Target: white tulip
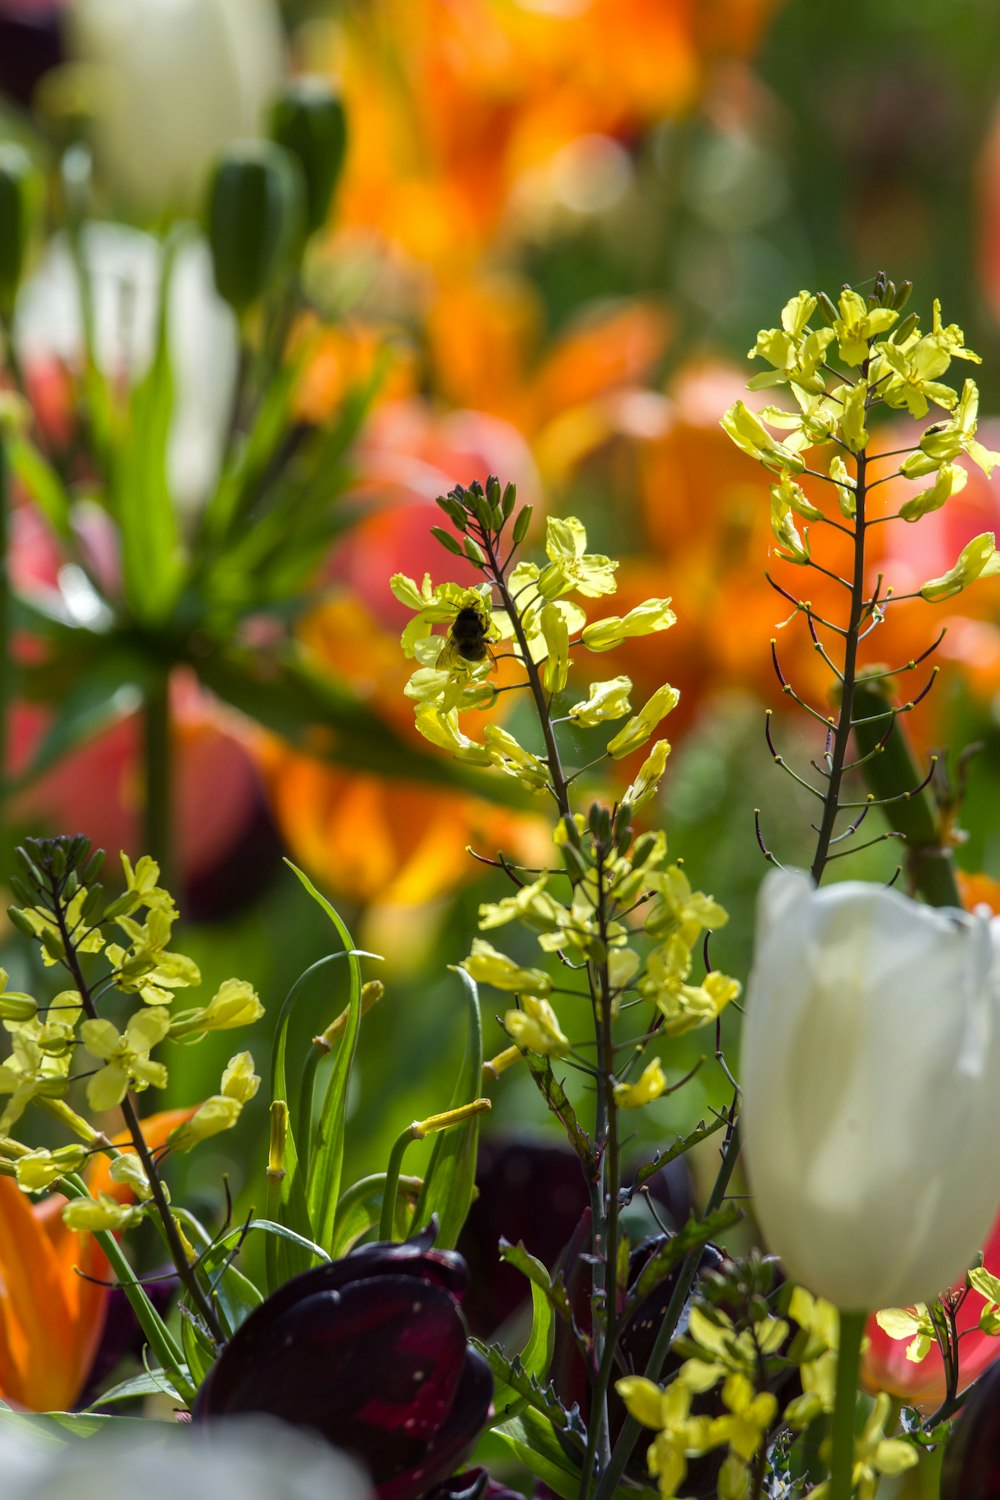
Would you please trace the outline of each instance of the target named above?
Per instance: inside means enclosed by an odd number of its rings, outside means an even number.
[[[926,907],[892,890],[855,881],[817,889],[802,872],[775,871],[766,876],[759,899],[755,958],[748,986],[742,1056],[744,1153],[755,1210],[768,1247],[780,1257],[790,1277],[850,1313],[929,1300],[963,1274],[987,1235],[1000,1199],[1000,930],[983,915]]]
[[[74,57],[95,69],[94,145],[100,170],[113,188],[147,214],[193,207],[204,187],[207,170],[214,157],[232,141],[261,133],[262,111],[279,87],[284,67],[284,45],[278,9],[273,0],[73,0],[67,13],[69,46]]]
[[[124,1424],[121,1430],[55,1445],[48,1430],[33,1430],[31,1417],[13,1417],[0,1424],[0,1466],[5,1500],[107,1500],[219,1500],[222,1496],[245,1500],[372,1500],[372,1486],[354,1461],[308,1432],[264,1418],[229,1420],[206,1430],[177,1427],[164,1423]]]
[[[215,290],[209,251],[203,240],[190,234],[177,251],[168,307],[169,346],[175,384],[173,417],[168,452],[168,478],[183,509],[194,509],[207,495],[217,479],[237,368],[238,337],[235,319]],[[95,359],[106,376],[137,381],[146,373],[154,354],[164,252],[161,243],[142,232],[118,224],[95,222],[84,226],[80,253],[90,285],[93,304]],[[57,234],[19,296],[15,324],[15,340],[25,368],[54,359],[78,366],[84,338],[77,273],[66,237]]]

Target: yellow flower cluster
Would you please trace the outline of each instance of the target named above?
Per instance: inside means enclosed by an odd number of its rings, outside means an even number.
[[[768,405],[756,413],[739,400],[723,415],[722,426],[736,446],[777,475],[771,491],[771,525],[785,559],[804,566],[811,561],[808,529],[800,532],[795,520],[824,521],[825,513],[809,499],[797,481],[804,473],[833,486],[840,511],[848,518],[855,516],[858,458],[868,448],[868,415],[879,404],[924,418],[933,404],[950,414],[947,420],[931,423],[898,465],[898,473],[911,481],[931,476],[933,481],[901,506],[898,518],[911,523],[943,505],[966,484],[966,470],[955,461],[964,454],[990,475],[1000,456],[976,440],[979,394],[974,380],[966,379],[960,393],[940,380],[955,359],[980,363],[979,356],[965,346],[963,332],[956,324],[943,325],[939,303],[934,301],[931,330],[921,333],[917,315],[899,316],[910,290],[905,287],[884,302],[844,288],[835,307],[826,295],[802,291],[783,307],[780,327],[761,330],[748,358],[761,357],[772,367],[749,380],[752,391],[786,385],[796,409]],[[1000,573],[1000,558],[993,533],[983,533],[965,547],[948,573],[924,583],[919,592],[931,602],[949,598],[978,578]],[[825,459],[809,451],[824,448],[832,454]],[[835,357],[849,373],[841,373],[830,363]],[[843,455],[855,462],[855,474],[850,471]]]
[[[134,865],[122,854],[126,891],[100,912],[100,888],[81,884],[60,904],[45,899],[12,913],[20,930],[37,938],[46,964],[61,963],[78,977],[81,954],[101,954],[111,967],[93,991],[66,988],[44,1007],[32,997],[6,990],[7,975],[0,971],[0,1018],[10,1038],[10,1053],[0,1065],[0,1097],[7,1097],[0,1124],[0,1154],[25,1192],[44,1191],[81,1167],[88,1147],[107,1148],[107,1140],[65,1102],[74,1081],[73,1067],[82,1050],[97,1066],[85,1067],[87,1106],[98,1115],[115,1108],[129,1094],[167,1087],[168,1068],[151,1054],[163,1041],[196,1042],[208,1032],[250,1024],[264,1013],[253,987],[237,978],[225,981],[207,1005],[176,1012],[172,1007],[176,991],[201,982],[196,963],[168,947],[178,913],[171,894],[158,885],[159,868],[146,856]],[[191,1119],[174,1131],[168,1145],[182,1151],[215,1131],[232,1126],[259,1083],[249,1052],[233,1057],[223,1076],[220,1094],[202,1104]],[[88,1145],[29,1150],[8,1136],[31,1103],[53,1112]],[[63,1212],[74,1228],[122,1228],[142,1214],[142,1206],[127,1208],[107,1196],[107,1201],[76,1199]],[[95,998],[112,989],[141,1001],[122,1028],[95,1012]],[[115,926],[126,941],[109,941],[106,929]],[[141,1200],[149,1196],[132,1181],[127,1183]],[[117,1156],[112,1172],[122,1163],[130,1159]]]

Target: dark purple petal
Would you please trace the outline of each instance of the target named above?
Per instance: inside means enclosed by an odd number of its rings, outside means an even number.
[[[384,1484],[374,1473],[379,1500],[416,1500],[449,1476],[470,1455],[487,1420],[493,1395],[493,1379],[487,1363],[476,1351],[467,1348],[458,1391],[445,1422],[426,1446],[420,1461],[409,1471]]]
[[[957,1419],[946,1448],[942,1471],[940,1492],[941,1500],[1000,1500],[1000,1364],[993,1364],[973,1387]]]
[[[64,7],[60,4],[40,4],[24,5],[6,0],[0,6],[0,90],[26,107],[30,104],[35,88],[44,75],[63,61],[63,50],[60,29],[60,12]]]
[[[525,1500],[524,1495],[511,1489],[492,1478],[486,1468],[476,1467],[454,1475],[439,1485],[427,1496],[425,1500]]]

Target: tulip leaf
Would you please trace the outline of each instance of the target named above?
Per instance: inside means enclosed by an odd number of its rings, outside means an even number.
[[[497,1344],[483,1350],[495,1377],[494,1410],[505,1419],[516,1414],[528,1403],[545,1413],[555,1425],[561,1428],[568,1426],[571,1418],[550,1390],[542,1390],[541,1383],[548,1374],[552,1356],[555,1332],[554,1311],[548,1290],[551,1280],[542,1263],[525,1252],[525,1256],[534,1263],[539,1279],[531,1281],[532,1323],[528,1338],[520,1353],[509,1358]]]
[[[180,1322],[181,1342],[187,1361],[193,1383],[198,1387],[202,1383],[215,1361],[215,1351],[209,1339],[196,1325],[192,1317],[183,1315]]]
[[[361,1179],[342,1194],[337,1210],[334,1235],[330,1251],[334,1259],[344,1256],[380,1218],[387,1174],[383,1172]],[[422,1178],[402,1175],[397,1179],[396,1212],[393,1225],[393,1239],[399,1241],[406,1239],[411,1230],[414,1209],[423,1185]]]
[[[23,1432],[33,1438],[61,1446],[126,1424],[134,1430],[150,1431],[150,1424],[147,1419],[118,1416],[87,1411],[34,1413],[16,1410],[0,1398],[0,1430],[6,1431]]]
[[[13,433],[6,437],[5,446],[11,469],[52,529],[60,538],[67,539],[72,536],[69,497],[61,479],[36,446],[23,436]]]
[[[116,1384],[111,1389],[101,1393],[90,1407],[84,1409],[85,1413],[92,1413],[94,1409],[145,1396],[165,1395],[175,1402],[184,1405],[184,1400],[174,1388],[165,1371],[159,1370],[148,1370]],[[190,1371],[183,1367],[183,1371],[190,1379]]]
[[[437,1249],[454,1249],[474,1195],[480,1116],[477,1112],[459,1127],[443,1131],[437,1135],[425,1176],[423,1189],[414,1213],[413,1226],[418,1228],[428,1223],[434,1214],[438,1218]],[[468,1027],[465,1053],[449,1108],[456,1109],[479,1098],[483,1064],[483,1038],[477,984],[462,968],[455,968],[464,985],[468,1011]]]
[[[473,1339],[474,1344],[487,1360],[494,1378],[494,1393],[493,1397],[494,1425],[500,1425],[530,1406],[544,1416],[560,1431],[567,1430],[571,1424],[586,1439],[586,1430],[576,1406],[570,1414],[560,1403],[551,1384],[545,1388],[526,1373],[519,1356],[508,1357],[498,1345],[486,1347]]]
[[[340,937],[348,960],[350,983],[347,1020],[332,1070],[309,1152],[306,1194],[308,1209],[316,1240],[323,1245],[332,1243],[342,1174],[347,1096],[361,1020],[361,971],[351,935],[337,912],[300,869],[286,859],[288,865],[313,899],[329,917]]]
[[[690,1251],[704,1245],[742,1219],[743,1211],[738,1205],[729,1203],[700,1220],[692,1216],[681,1229],[669,1237],[647,1262],[635,1283],[627,1299],[623,1317],[646,1298],[668,1276]]]
[[[493,1429],[507,1444],[532,1473],[564,1500],[577,1500],[581,1487],[581,1472],[564,1450],[550,1420],[527,1406],[521,1413]],[[650,1488],[619,1485],[612,1493],[612,1500],[657,1500],[656,1492]]]
[[[522,1243],[513,1245],[502,1237],[499,1242],[500,1257],[525,1275],[531,1284],[533,1289],[537,1287],[544,1295],[557,1315],[569,1326],[573,1327],[573,1315],[561,1274],[553,1278],[538,1259],[530,1254]]]

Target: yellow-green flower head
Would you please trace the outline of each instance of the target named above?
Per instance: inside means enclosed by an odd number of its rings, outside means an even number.
[[[909,455],[900,465],[900,471],[906,478],[916,478],[934,472],[943,464],[953,461],[962,453],[967,454],[989,477],[1000,460],[1000,454],[986,448],[976,440],[979,398],[978,388],[971,379],[966,379],[951,421],[930,426],[921,437],[918,451]]]
[[[531,995],[522,995],[521,1000],[522,1010],[508,1010],[503,1017],[504,1028],[514,1041],[524,1050],[543,1056],[566,1056],[570,1049],[569,1039],[560,1028],[555,1012],[547,1000]]]
[[[646,1067],[636,1082],[631,1084],[615,1084],[614,1095],[619,1108],[634,1109],[640,1108],[656,1100],[665,1092],[667,1085],[660,1058],[654,1058]]]
[[[50,913],[41,908],[29,908],[24,910],[23,914],[42,943],[41,954],[43,962],[47,967],[51,967],[65,957],[60,928]],[[81,887],[66,906],[65,919],[67,930],[74,933],[74,945],[77,951],[83,953],[101,952],[106,940],[98,929],[87,929],[82,923],[82,910],[87,897],[86,889]]]
[[[140,1202],[147,1202],[152,1197],[152,1189],[147,1175],[138,1157],[128,1152],[118,1155],[112,1162],[108,1172],[113,1182],[127,1186]]]
[[[533,882],[519,888],[515,894],[501,898],[500,902],[480,904],[477,921],[481,931],[486,931],[513,921],[518,921],[543,933],[561,930],[569,923],[569,911],[546,889],[548,876],[543,874]]]
[[[517,780],[530,791],[541,790],[551,785],[551,775],[546,762],[539,757],[524,749],[509,732],[494,724],[486,724],[484,731],[484,739],[492,764],[498,769]]]
[[[839,317],[834,321],[833,331],[837,339],[840,360],[850,367],[860,366],[869,357],[869,340],[889,330],[897,321],[900,314],[891,308],[879,307],[869,308],[865,298],[853,290],[845,288],[839,296]]]
[[[453,756],[470,764],[485,766],[491,764],[491,756],[485,746],[468,736],[459,728],[458,709],[445,710],[430,702],[419,704],[415,712],[415,724],[419,733],[432,744],[451,752]]]
[[[15,1174],[18,1185],[24,1192],[39,1192],[50,1187],[66,1174],[79,1172],[87,1159],[87,1149],[81,1145],[70,1145],[51,1151],[40,1148],[27,1152],[16,1161]]]
[[[575,517],[559,518],[549,517],[547,521],[545,550],[550,562],[538,577],[538,592],[547,600],[556,599],[569,592],[577,592],[586,597],[597,597],[614,592],[617,586],[614,576],[619,564],[606,556],[586,553],[587,536],[583,524]]]
[[[234,1055],[227,1064],[220,1081],[220,1092],[224,1097],[237,1099],[241,1104],[245,1104],[256,1096],[261,1082],[260,1076],[255,1072],[254,1060],[250,1052],[244,1050]]]
[[[475,609],[481,620],[486,640],[498,640],[498,632],[493,622],[490,586],[486,582],[471,588],[452,582],[433,585],[429,574],[425,574],[419,589],[414,580],[398,572],[390,580],[391,591],[399,601],[416,612],[415,618],[408,623],[402,634],[401,643],[407,657],[416,659],[423,665],[434,665],[449,643],[448,634],[433,634],[434,625],[452,626],[460,612],[466,609]],[[478,665],[467,661],[466,666]]]
[[[922,585],[919,591],[923,598],[931,602],[940,602],[957,594],[977,579],[990,577],[1000,573],[1000,554],[995,545],[995,533],[989,532],[977,536],[964,547],[952,568],[942,576],[928,581]]]
[[[599,652],[615,649],[624,639],[644,636],[670,628],[676,623],[676,615],[670,607],[671,600],[667,598],[650,598],[637,605],[624,616],[609,616],[586,625],[582,631],[582,642],[590,651]]]
[[[629,677],[622,675],[609,680],[590,683],[587,699],[572,705],[567,715],[582,727],[594,727],[603,722],[620,718],[632,711],[629,696],[633,684]]]
[[[551,650],[543,618],[547,618],[549,635],[559,632],[555,638],[558,651],[563,627],[567,640],[582,633],[587,621],[586,612],[577,602],[567,599],[548,599],[539,592],[540,568],[534,563],[523,561],[515,566],[510,575],[508,584],[511,595],[516,601],[531,660],[537,664],[546,660]],[[505,613],[498,616],[496,622],[501,638],[511,640],[513,653],[520,660],[523,654],[520,644],[515,638],[513,624]]]
[[[8,972],[0,967],[0,1020],[6,1021],[23,1022],[34,1018],[38,1008],[37,1003],[30,995],[7,990]]]
[[[483,939],[477,937],[473,942],[471,955],[465,959],[462,966],[477,983],[487,983],[500,990],[516,992],[530,991],[541,996],[547,995],[552,987],[550,977],[543,971],[536,968],[520,966]]]
[[[121,1102],[130,1086],[139,1092],[150,1086],[165,1088],[167,1083],[167,1071],[164,1065],[151,1059],[148,1053],[169,1033],[171,1012],[165,1007],[152,1007],[136,1012],[129,1020],[123,1035],[108,1019],[86,1020],[80,1028],[81,1038],[89,1054],[106,1064],[87,1081],[87,1097],[90,1107],[97,1112],[111,1109]]]
[[[117,968],[116,987],[126,993],[138,993],[146,1004],[152,1006],[169,1005],[173,999],[172,990],[199,985],[202,976],[196,963],[185,955],[167,950],[177,912],[159,906],[150,909],[145,923],[141,924],[124,915],[115,919],[132,943],[128,950],[119,944],[107,944],[107,958]]]
[[[968,470],[957,464],[945,463],[937,472],[933,484],[908,500],[900,506],[899,517],[911,524],[925,514],[941,508],[953,494],[958,493],[965,488],[968,478]]]
[[[728,913],[713,897],[699,891],[693,891],[687,876],[680,866],[673,865],[664,870],[652,873],[647,882],[650,889],[656,891],[658,898],[646,920],[646,931],[655,938],[670,933],[676,933],[687,948],[693,947],[704,930],[716,930],[728,923]]]
[[[739,400],[721,418],[721,425],[737,447],[775,472],[801,473],[806,466],[797,449],[805,444],[804,434],[797,432],[786,444],[774,438],[757,416]]]
[[[617,759],[629,754],[647,741],[662,719],[676,707],[680,697],[680,692],[669,684],[664,684],[653,693],[638,714],[634,715],[618,733],[609,740],[607,748],[610,755]]]
[[[108,1194],[100,1193],[97,1199],[77,1198],[67,1203],[62,1209],[62,1218],[67,1227],[73,1230],[108,1231],[116,1232],[133,1227],[142,1221],[144,1213],[143,1206],[122,1204]]]
[[[622,803],[627,803],[633,812],[637,812],[655,796],[660,784],[671,749],[670,743],[664,738],[655,742],[651,751],[642,764],[635,778],[623,794]]]
[[[806,332],[806,327],[817,305],[816,297],[804,290],[785,305],[781,317],[782,328],[761,330],[747,358],[763,357],[774,369],[755,376],[749,383],[751,389],[761,389],[780,384],[795,384],[805,389],[821,391],[825,389],[821,369],[827,350],[835,335],[832,329],[824,328],[812,333]]]
[[[0,1134],[8,1134],[34,1098],[61,1099],[69,1090],[68,1072],[72,1054],[68,1046],[56,1053],[49,1052],[39,1043],[38,1036],[42,1028],[36,1020],[22,1023],[6,1022],[6,1029],[12,1033],[12,1053],[0,1066],[0,1095],[11,1095],[0,1119]]]
[[[241,1052],[231,1059],[223,1073],[219,1093],[211,1096],[202,1103],[190,1119],[175,1127],[167,1137],[167,1144],[172,1150],[186,1152],[203,1140],[233,1127],[240,1118],[244,1104],[254,1097],[259,1087],[260,1078],[254,1071],[253,1059],[249,1052]]]
[[[232,978],[223,982],[208,1006],[185,1012],[173,1018],[170,1030],[171,1039],[177,1041],[190,1037],[198,1038],[208,1032],[234,1028],[252,1024],[264,1015],[264,1009],[255,990],[248,982]]]

